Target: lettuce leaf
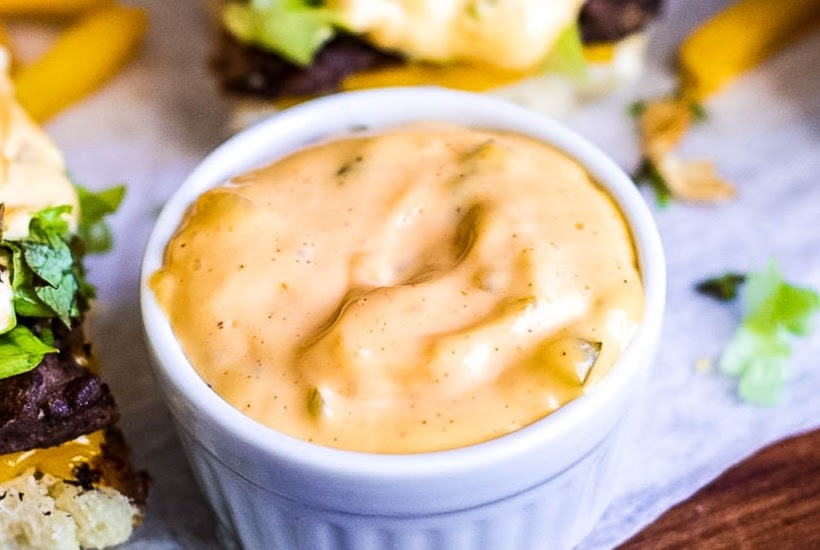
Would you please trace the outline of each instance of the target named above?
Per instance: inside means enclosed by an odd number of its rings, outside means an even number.
[[[230,2],[225,7],[222,14],[224,27],[239,40],[277,53],[287,60],[299,66],[308,66],[323,45],[335,35],[337,28],[344,26],[341,16],[337,11],[317,5],[309,0],[252,0],[248,2]]]
[[[746,277],[742,303],[744,318],[719,359],[722,372],[739,377],[738,393],[742,399],[760,405],[772,405],[777,403],[788,376],[789,359],[792,353],[791,341],[794,336],[806,336],[812,333],[815,315],[820,307],[820,296],[815,290],[791,285],[784,278],[772,261],[764,271],[749,273]]]
[[[550,51],[543,65],[543,71],[561,73],[577,80],[582,81],[587,78],[587,63],[585,58],[579,25],[576,21],[568,26],[560,35]]]

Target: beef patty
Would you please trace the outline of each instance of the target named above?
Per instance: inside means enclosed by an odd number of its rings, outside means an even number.
[[[90,346],[85,338],[79,322],[70,331],[56,319],[48,325],[55,337],[54,345],[59,349],[58,353],[47,354],[36,368],[28,372],[0,380],[0,455],[29,449],[51,447],[114,424],[119,416],[115,402],[108,387],[88,366],[92,359]],[[45,329],[38,321],[30,326],[37,334]]]

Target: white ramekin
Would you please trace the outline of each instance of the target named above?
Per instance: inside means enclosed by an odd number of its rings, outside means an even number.
[[[149,240],[142,267],[141,302],[147,342],[154,358],[155,372],[202,490],[217,514],[226,544],[252,549],[317,550],[513,550],[569,548],[587,534],[612,498],[624,446],[630,444],[627,413],[644,386],[659,337],[665,298],[665,266],[660,240],[653,220],[634,184],[604,153],[558,123],[501,99],[434,88],[393,88],[335,95],[286,110],[234,136],[208,156],[180,187],[163,209]],[[248,418],[213,393],[188,362],[149,287],[148,278],[160,267],[165,246],[189,205],[203,191],[243,172],[326,136],[420,120],[435,120],[511,130],[537,137],[574,157],[610,192],[622,210],[633,233],[646,294],[645,317],[635,337],[607,377],[595,389],[534,424],[495,440],[455,450],[407,455],[381,455],[331,449],[283,435]]]

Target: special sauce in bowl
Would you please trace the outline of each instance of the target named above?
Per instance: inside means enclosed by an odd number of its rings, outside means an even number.
[[[545,143],[522,135],[441,123],[415,123],[373,133],[362,132],[313,144],[201,194],[166,247],[163,266],[151,276],[150,284],[191,364],[214,391],[245,414],[281,432],[326,446],[376,453],[413,453],[450,449],[489,440],[530,424],[579,396],[605,375],[638,328],[645,303],[632,237],[616,204],[576,161]]]

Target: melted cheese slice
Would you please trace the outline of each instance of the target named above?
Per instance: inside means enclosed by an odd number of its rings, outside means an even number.
[[[329,0],[328,6],[341,11],[348,26],[356,32],[365,34],[372,43],[386,50],[398,50],[412,58],[439,63],[464,62],[493,66],[508,71],[521,71],[530,69],[543,61],[563,30],[576,19],[584,0]]]
[[[24,473],[30,469],[62,479],[73,479],[75,468],[84,463],[89,463],[102,454],[102,445],[105,441],[104,430],[101,430],[82,436],[54,447],[43,449],[35,449],[0,455],[0,484],[8,481]]]

